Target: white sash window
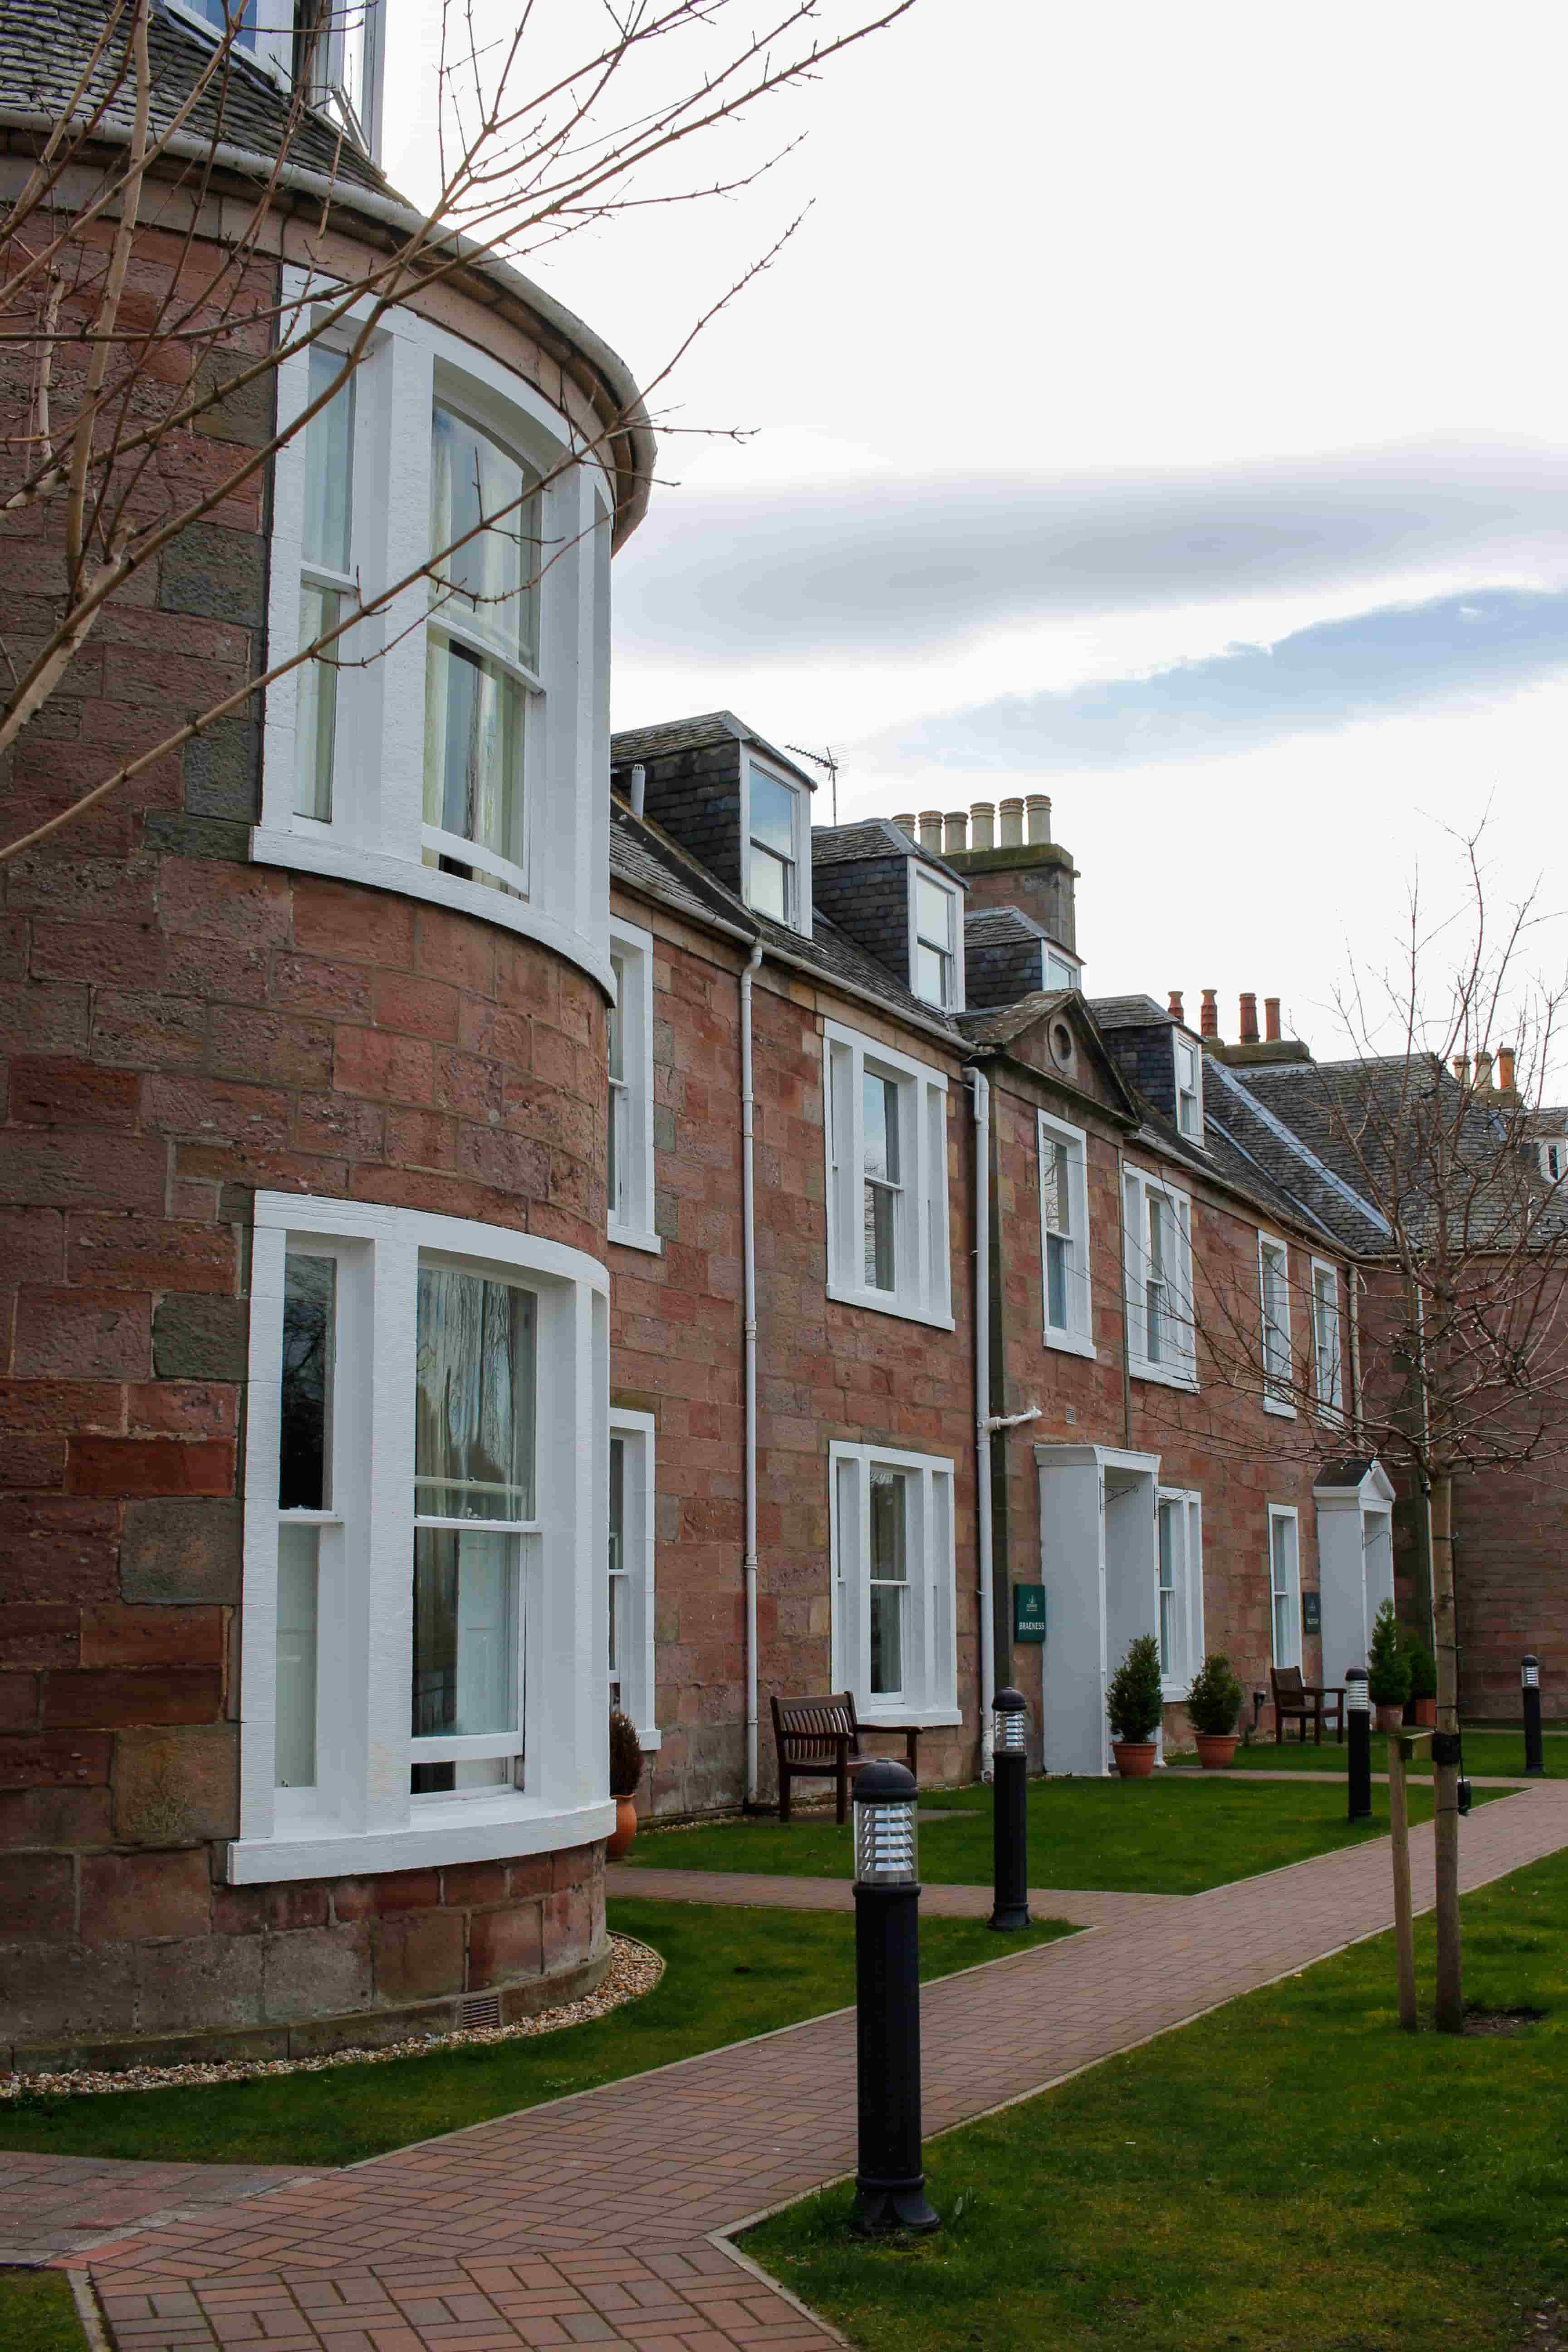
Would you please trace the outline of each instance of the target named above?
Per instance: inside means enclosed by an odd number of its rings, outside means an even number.
[[[874,1723],[957,1724],[962,1718],[957,1706],[953,1465],[951,1460],[836,1442],[830,1448],[833,1685],[853,1691],[858,1714]]]
[[[1262,1360],[1264,1380],[1263,1401],[1267,1411],[1293,1418],[1295,1409],[1290,1396],[1293,1372],[1288,1247],[1283,1241],[1260,1233],[1258,1242]]]
[[[1189,1388],[1196,1386],[1190,1199],[1148,1171],[1128,1167],[1124,1181],[1125,1259],[1129,1361],[1131,1376]]]
[[[829,1022],[825,1028],[825,1121],[827,1166],[827,1291],[836,1299],[952,1328],[947,1192],[947,1081],[940,1072]]]
[[[1093,1357],[1086,1135],[1083,1130],[1042,1112],[1038,1118],[1044,1338],[1047,1346]]]

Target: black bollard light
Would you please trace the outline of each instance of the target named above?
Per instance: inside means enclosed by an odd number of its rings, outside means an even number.
[[[1027,1894],[1026,1755],[1027,1713],[1026,1698],[1015,1688],[1005,1688],[994,1695],[993,1725],[994,1812],[994,1906],[989,1924],[994,1931],[1016,1931],[1031,1925]]]
[[[1371,1749],[1371,1711],[1366,1668],[1352,1666],[1346,1670],[1345,1695],[1348,1748],[1348,1820],[1353,1822],[1372,1818]]]
[[[1544,1772],[1539,1658],[1533,1654],[1526,1654],[1521,1662],[1521,1676],[1525,1754],[1525,1774],[1540,1777]]]
[[[919,1993],[916,1782],[904,1766],[878,1759],[857,1775],[854,1794],[858,2159],[851,2226],[863,2236],[880,2235],[898,2228],[931,2232],[940,2220],[926,2200],[921,2156],[921,2105]]]

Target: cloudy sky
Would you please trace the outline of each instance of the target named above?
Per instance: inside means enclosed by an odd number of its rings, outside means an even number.
[[[841,816],[1045,790],[1079,867],[1079,942],[1090,992],[1218,986],[1230,1029],[1238,989],[1281,994],[1301,1034],[1331,1045],[1331,998],[1350,953],[1385,958],[1417,866],[1435,900],[1456,887],[1451,835],[1489,808],[1487,855],[1499,898],[1544,884],[1554,907],[1568,839],[1568,415],[1561,257],[1561,109],[1568,26],[1544,0],[1485,11],[1396,0],[1301,8],[1104,0],[1089,10],[1008,0],[921,0],[908,17],[731,142],[729,161],[810,132],[777,169],[738,198],[606,226],[538,271],[650,378],[696,317],[805,204],[811,210],[778,260],[709,329],[658,401],[667,436],[652,513],[617,564],[616,720],[627,725],[728,705],[772,738],[838,754]],[[1542,969],[1563,962],[1563,928],[1536,934]]]

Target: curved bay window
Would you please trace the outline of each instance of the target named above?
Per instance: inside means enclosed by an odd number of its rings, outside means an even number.
[[[411,1791],[418,1796],[518,1784],[523,1752],[519,1590],[521,1542],[533,1529],[536,1339],[534,1296],[517,1286],[438,1265],[422,1265],[417,1282]]]

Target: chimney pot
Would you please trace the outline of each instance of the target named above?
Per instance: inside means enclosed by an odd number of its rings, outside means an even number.
[[[1462,1087],[1468,1087],[1469,1076],[1469,1057],[1462,1053],[1454,1056],[1452,1065],[1455,1076]]]
[[[1024,800],[1020,797],[1004,798],[1000,803],[1000,846],[1016,846],[1023,845]]]
[[[949,853],[963,853],[967,848],[968,812],[962,810],[947,812],[944,821],[944,848]]]
[[[1182,992],[1175,990],[1171,990],[1168,998],[1168,1010],[1173,1019],[1179,1023],[1184,1024],[1184,1013]]]
[[[940,855],[942,844],[942,819],[941,811],[929,810],[919,813],[919,844],[922,848]]]
[[[1476,1084],[1478,1091],[1490,1091],[1492,1087],[1492,1055],[1490,1051],[1478,1051],[1475,1058]]]
[[[1241,1043],[1245,1045],[1259,1042],[1258,1024],[1256,993],[1248,992],[1241,993],[1239,1000],[1240,1027],[1239,1034]]]
[[[894,816],[893,823],[900,828],[913,841],[917,839],[917,820],[913,813],[902,813]]]
[[[1281,1036],[1280,1014],[1281,1000],[1278,997],[1265,997],[1265,1034],[1267,1042],[1280,1042]]]
[[[1499,1083],[1502,1091],[1511,1095],[1515,1090],[1515,1049],[1509,1047],[1499,1048],[1498,1057]]]
[[[994,827],[995,811],[994,803],[979,801],[972,804],[972,846],[976,851],[988,850],[994,845]]]
[[[1029,794],[1026,798],[1027,840],[1029,844],[1049,844],[1051,837],[1050,826],[1051,803],[1049,796],[1043,794]]]
[[[1216,990],[1205,987],[1202,992],[1202,1003],[1200,1018],[1200,1034],[1203,1038],[1219,1041]]]

